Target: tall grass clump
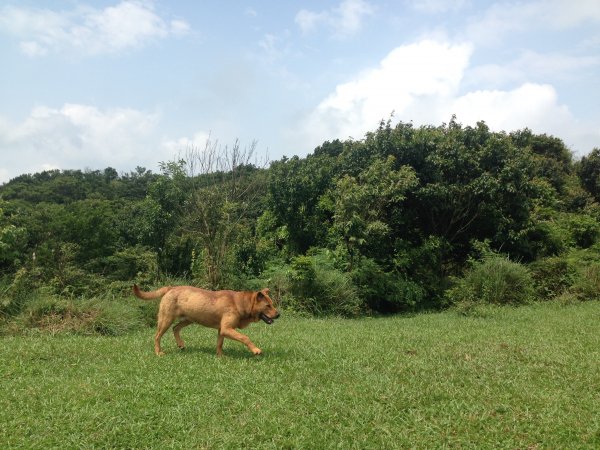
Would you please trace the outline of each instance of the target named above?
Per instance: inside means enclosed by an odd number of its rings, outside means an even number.
[[[39,271],[22,268],[18,270],[13,278],[5,277],[0,280],[0,316],[7,318],[17,315],[23,310],[29,300],[36,295],[38,285]]]
[[[427,301],[427,293],[424,287],[402,274],[384,271],[373,259],[363,258],[357,261],[353,270],[350,275],[354,284],[357,288],[360,298],[370,310],[386,313],[393,313],[409,311],[421,307]]]
[[[260,278],[249,280],[248,285],[257,288],[268,286],[271,290],[271,296],[285,310],[319,316],[334,315],[348,317],[355,316],[365,309],[365,305],[361,299],[350,275],[337,268],[333,259],[327,251],[317,250],[309,255],[303,255],[295,257],[288,263],[280,261],[267,267]]]
[[[485,258],[481,261],[475,262],[463,277],[455,280],[455,285],[446,292],[447,301],[466,311],[475,306],[484,304],[501,305],[517,305],[526,303],[534,299],[535,289],[533,279],[528,269],[520,263],[514,262],[505,257],[494,255]]]
[[[35,296],[27,303],[23,310],[12,322],[10,328],[15,334],[26,330],[36,330],[43,333],[58,334],[96,335],[111,336],[122,335],[141,327],[142,323],[140,311],[135,305],[116,300],[96,298],[87,300],[45,295]]]
[[[297,256],[292,260],[288,274],[290,282],[290,303],[293,308],[316,315],[329,315],[352,316],[356,315],[361,311],[362,305],[356,288],[349,275],[336,268],[333,260],[327,252],[319,251],[309,256]]]
[[[593,300],[600,299],[600,263],[595,263],[593,264],[585,265],[578,270],[578,275],[575,281],[569,290],[569,293],[575,295],[578,300]]]
[[[529,265],[538,296],[542,300],[551,300],[560,296],[568,290],[573,284],[577,276],[577,268],[569,259],[563,256],[557,256],[540,259]]]

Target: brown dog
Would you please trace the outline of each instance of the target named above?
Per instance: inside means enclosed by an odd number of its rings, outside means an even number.
[[[267,288],[257,292],[247,291],[210,291],[190,286],[164,287],[154,291],[148,292],[141,291],[134,283],[133,290],[134,295],[141,299],[148,300],[161,298],[158,315],[158,325],[155,337],[155,354],[163,355],[160,344],[161,338],[177,318],[182,319],[173,329],[176,342],[179,348],[184,349],[184,343],[180,336],[181,329],[193,323],[198,323],[218,330],[217,347],[217,355],[221,357],[223,342],[225,337],[242,342],[255,355],[262,354],[261,350],[253,344],[249,338],[235,329],[244,328],[253,322],[257,322],[261,319],[268,324],[272,324],[274,320],[279,317],[279,313],[274,307]]]

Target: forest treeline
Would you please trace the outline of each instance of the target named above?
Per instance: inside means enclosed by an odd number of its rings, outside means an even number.
[[[284,307],[318,314],[331,313],[346,315],[374,312],[385,313],[444,307],[454,303],[469,305],[474,302],[518,303],[533,298],[594,298],[600,294],[600,149],[595,149],[579,161],[559,138],[521,130],[509,133],[491,131],[483,121],[473,127],[460,124],[453,118],[448,124],[416,127],[408,123],[384,122],[361,140],[324,142],[306,157],[283,158],[268,165],[256,163],[254,145],[223,147],[211,141],[202,149],[188,148],[175,160],[162,163],[158,174],[141,167],[132,172],[119,174],[113,167],[102,171],[58,170],[19,176],[0,187],[0,310],[5,317],[22,313],[33,295],[82,299],[124,295],[134,281],[148,287],[163,284],[186,283],[213,289],[249,289],[268,286]]]

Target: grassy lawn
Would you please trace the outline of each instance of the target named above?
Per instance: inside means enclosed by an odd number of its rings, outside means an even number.
[[[164,358],[153,355],[152,328],[115,338],[50,335],[0,338],[0,448],[346,448],[431,448],[452,447],[485,448],[600,448],[600,302],[590,302],[566,306],[550,303],[517,308],[488,309],[481,317],[463,317],[451,312],[399,317],[352,320],[283,317],[273,325],[253,324],[246,332],[265,353],[254,358],[239,344],[226,340],[223,359],[215,358],[216,331],[188,326],[182,334],[189,348],[179,351],[170,332],[163,340]]]

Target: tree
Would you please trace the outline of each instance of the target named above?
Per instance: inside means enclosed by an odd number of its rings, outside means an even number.
[[[240,267],[250,267],[253,250],[249,244],[253,239],[255,221],[263,212],[260,199],[264,196],[266,183],[263,170],[256,166],[261,163],[255,157],[256,141],[247,148],[241,148],[237,140],[231,148],[227,146],[223,147],[216,141],[208,139],[204,148],[189,147],[186,152],[184,169],[190,181],[190,191],[182,219],[182,233],[191,239],[195,249],[192,265],[193,275],[210,288],[221,288],[232,282],[233,274],[240,275]],[[237,254],[242,254],[246,257],[241,261]]]
[[[584,188],[591,194],[597,202],[600,202],[600,148],[594,148],[589,155],[583,157],[578,165],[578,175]]]
[[[158,265],[160,270],[168,270],[172,268],[172,259],[167,256],[168,250],[167,241],[175,232],[180,224],[181,218],[186,202],[189,197],[189,180],[185,171],[186,161],[180,158],[180,160],[160,163],[161,175],[149,186],[146,198],[132,212],[134,233],[138,235],[139,243],[151,247],[158,257]]]
[[[384,244],[394,226],[386,220],[390,208],[398,209],[407,192],[418,184],[418,180],[414,171],[410,166],[404,166],[397,170],[393,169],[395,159],[392,155],[387,158],[375,160],[365,171],[356,177],[345,175],[338,179],[329,194],[333,203],[333,233],[342,241],[349,259],[348,271],[352,271],[355,259],[367,245],[374,250],[374,256],[384,255]]]
[[[325,155],[319,156],[310,156],[304,159],[295,156],[290,159],[285,158],[272,164],[269,173],[268,191],[269,195],[269,206],[276,219],[278,226],[285,227],[288,238],[287,246],[290,253],[295,254],[302,254],[312,246],[324,246],[326,242],[329,214],[320,206],[320,197],[328,191],[333,185],[336,173],[336,158]]]
[[[23,227],[17,226],[11,222],[11,218],[6,216],[3,207],[6,203],[0,198],[0,273],[18,268],[22,262],[24,252],[27,241],[27,230]]]

